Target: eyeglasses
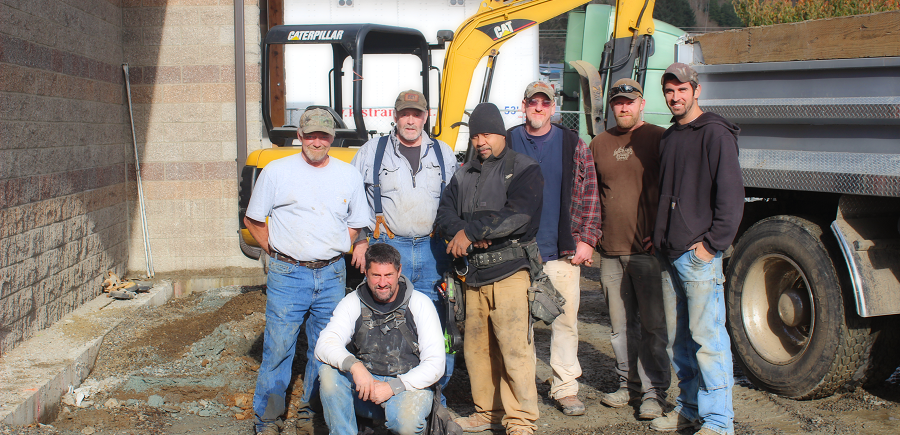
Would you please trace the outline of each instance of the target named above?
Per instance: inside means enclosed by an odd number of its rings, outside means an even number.
[[[528,107],[537,107],[539,104],[543,108],[547,108],[553,106],[554,102],[551,100],[532,98],[526,101]]]
[[[624,84],[619,86],[611,88],[610,91],[609,98],[612,98],[619,94],[624,93],[637,93],[638,95],[642,95],[642,92],[637,88],[630,85]]]

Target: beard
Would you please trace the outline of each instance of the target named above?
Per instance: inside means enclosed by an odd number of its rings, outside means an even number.
[[[407,125],[398,129],[398,134],[404,141],[409,142],[414,142],[420,137],[422,133],[422,129],[415,126],[411,126]],[[415,132],[409,132],[405,127],[413,127],[415,130]]]
[[[530,118],[526,118],[528,125],[532,128],[536,130],[540,129],[549,122],[549,118],[540,119]]]
[[[615,117],[616,123],[618,128],[624,130],[629,130],[635,126],[638,122],[640,118],[629,114],[621,115],[616,113]]]
[[[310,148],[312,147],[302,146],[302,153],[310,163],[319,163],[323,161],[328,158],[328,148],[316,149]]]

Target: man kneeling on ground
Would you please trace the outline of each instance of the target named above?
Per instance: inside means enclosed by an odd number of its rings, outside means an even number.
[[[330,321],[321,334],[315,348],[315,357],[324,363],[320,368],[320,394],[325,418],[331,434],[354,435],[358,433],[356,416],[385,421],[387,428],[395,434],[423,434],[432,405],[433,393],[429,388],[443,375],[445,363],[444,340],[437,312],[429,298],[414,289],[405,276],[401,275],[401,255],[395,248],[386,244],[375,244],[369,247],[365,255],[365,281],[338,304]]]

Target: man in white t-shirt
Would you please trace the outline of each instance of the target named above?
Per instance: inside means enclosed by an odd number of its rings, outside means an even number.
[[[346,269],[342,255],[349,251],[361,228],[368,227],[370,217],[361,175],[352,165],[327,156],[334,137],[334,119],[326,110],[310,109],[301,116],[298,134],[302,143],[302,152],[270,163],[263,169],[255,185],[244,220],[246,226],[261,248],[270,258],[268,263],[266,321],[263,352],[253,404],[256,417],[256,433],[278,434],[279,419],[285,410],[285,393],[290,382],[291,368],[300,327],[305,320],[308,345],[301,416],[311,416],[308,404],[318,389],[317,376],[320,363],[313,355],[318,336],[328,323],[334,309],[345,294]]]

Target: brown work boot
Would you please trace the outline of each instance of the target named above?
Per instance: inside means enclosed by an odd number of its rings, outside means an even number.
[[[533,435],[533,432],[530,431],[523,428],[515,428],[507,432],[507,435]]]
[[[721,435],[721,434],[711,429],[706,427],[702,427],[699,431],[694,434],[695,435]]]
[[[661,417],[654,419],[650,424],[650,428],[656,431],[664,432],[668,432],[680,430],[688,428],[693,428],[699,426],[699,422],[695,420],[691,420],[683,416],[675,410],[673,410]]]
[[[459,424],[464,432],[482,432],[487,430],[498,431],[504,430],[503,425],[499,422],[491,422],[487,417],[480,413],[474,413],[466,417],[461,417],[454,420],[457,424]]]
[[[565,415],[570,416],[579,416],[585,414],[585,405],[574,395],[561,398],[555,400],[556,404]]]

